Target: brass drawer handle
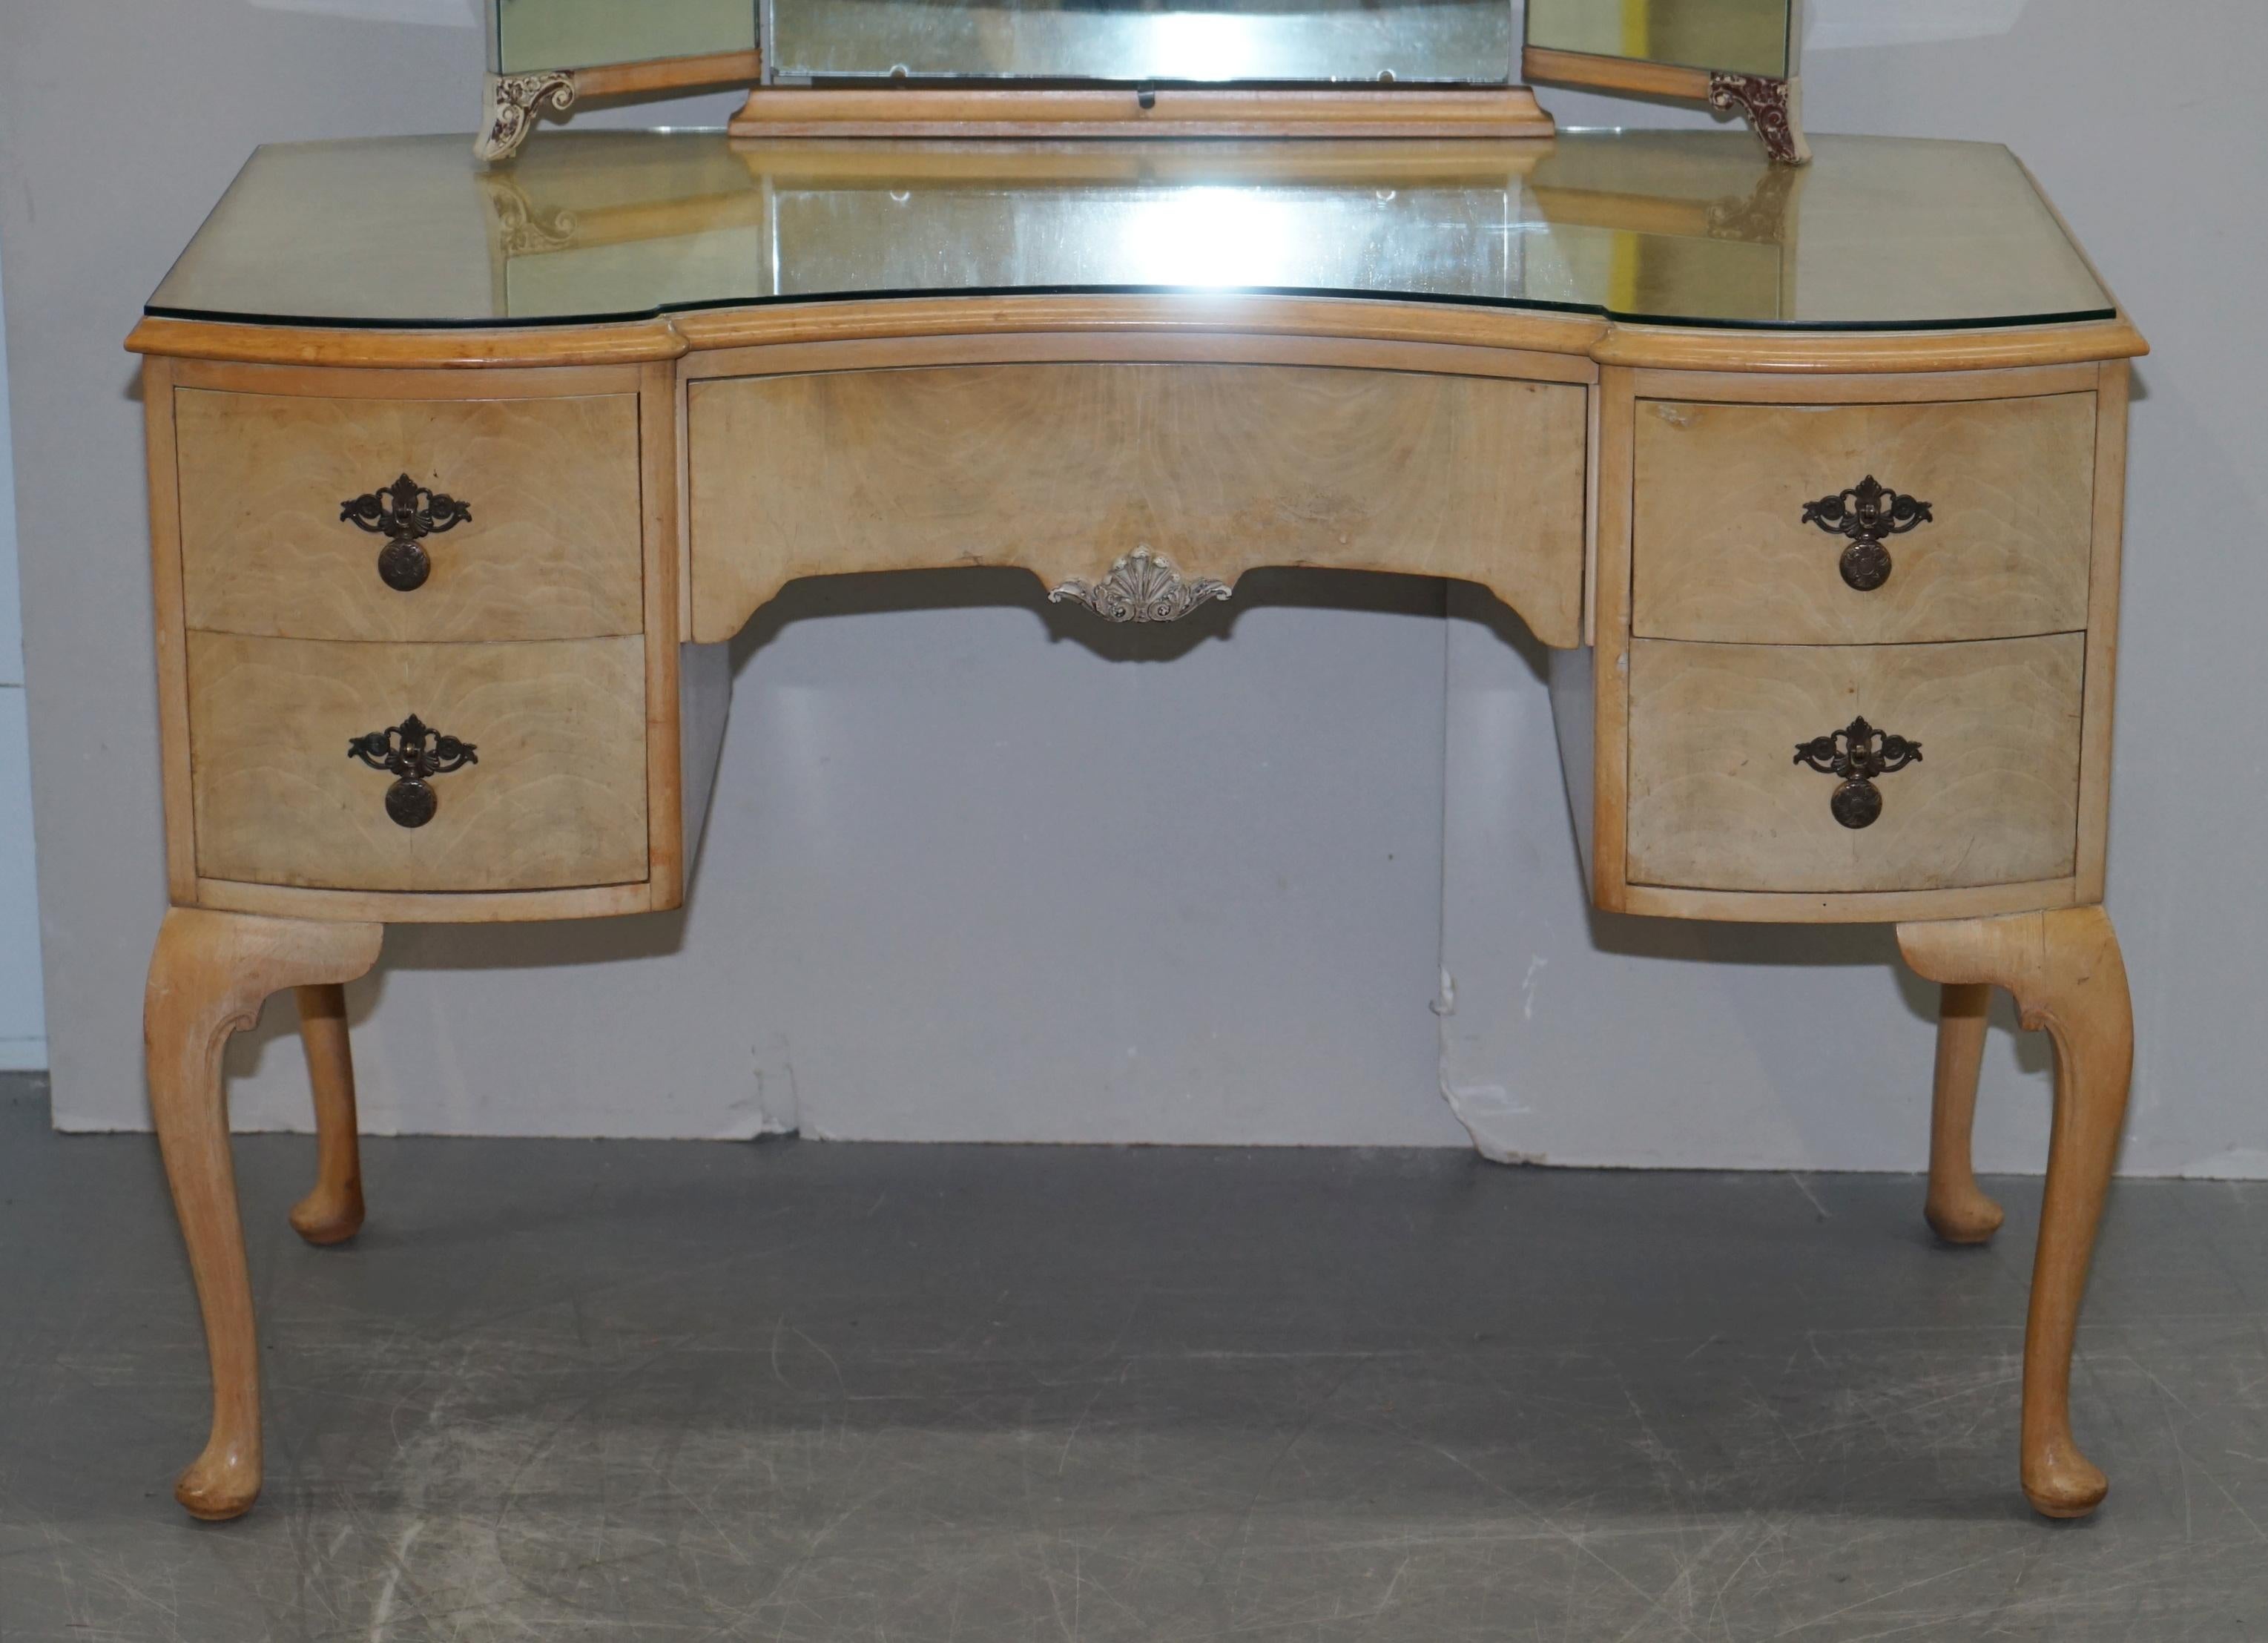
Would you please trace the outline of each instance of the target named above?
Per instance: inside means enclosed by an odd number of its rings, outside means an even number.
[[[1851,539],[1838,563],[1842,578],[1852,589],[1867,593],[1881,586],[1892,573],[1893,561],[1883,543],[1888,537],[1904,534],[1933,519],[1931,504],[1884,488],[1869,474],[1856,487],[1805,504],[1800,522],[1815,524],[1824,532]]]
[[[379,574],[387,586],[399,592],[414,592],[426,581],[431,563],[421,540],[472,520],[470,506],[446,495],[421,487],[405,472],[392,484],[342,503],[342,520],[389,539],[378,556]]]
[[[429,778],[477,763],[475,745],[432,731],[414,713],[398,726],[350,739],[347,755],[397,777],[386,792],[385,804],[388,817],[404,829],[416,829],[428,823],[436,813],[438,802]]]
[[[1880,816],[1883,799],[1873,779],[1922,760],[1921,743],[1879,731],[1859,716],[1845,729],[1796,744],[1794,763],[1843,779],[1831,796],[1830,807],[1835,819],[1846,829],[1859,829],[1869,826]]]

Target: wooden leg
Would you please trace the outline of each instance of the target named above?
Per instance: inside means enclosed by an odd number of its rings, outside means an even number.
[[[1942,1240],[1954,1244],[1976,1244],[1988,1241],[2005,1219],[2000,1206],[1980,1190],[1974,1177],[1971,1156],[1973,1124],[1991,987],[1982,984],[1955,983],[1942,987],[1933,1100],[1929,1175],[1925,1212],[1926,1220]]]
[[[311,1077],[318,1144],[318,1168],[316,1186],[289,1212],[291,1225],[307,1242],[322,1247],[351,1240],[364,1221],[364,1205],[359,1168],[357,1121],[352,1060],[342,987],[333,983],[296,987],[301,1035]]]
[[[2099,906],[1991,919],[1904,925],[1897,930],[1901,951],[1918,975],[1944,984],[1999,984],[2014,994],[2025,1028],[2049,1031],[2056,1051],[2055,1102],[2044,1197],[2027,1324],[2023,1381],[2021,1472],[2023,1489],[2036,1510],[2050,1517],[2076,1518],[2094,1510],[2107,1492],[2107,1479],[2079,1450],[2069,1428],[2069,1377],[2077,1321],[2095,1239],[2113,1168],[2128,1095],[2132,1051],[2131,1004],[2123,958],[2110,922]]]
[[[375,925],[314,923],[176,908],[167,912],[153,953],[145,1001],[145,1041],[152,1113],[204,1321],[211,1372],[214,1413],[210,1441],[176,1483],[176,1498],[195,1516],[217,1521],[247,1511],[260,1492],[261,1468],[258,1364],[245,1246],[237,1202],[221,1070],[223,1050],[230,1035],[255,1023],[266,997],[288,985],[339,984],[364,973],[378,958],[383,927]]]

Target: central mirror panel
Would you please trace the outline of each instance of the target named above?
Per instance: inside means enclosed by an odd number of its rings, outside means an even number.
[[[870,78],[1112,81],[1194,84],[1229,82],[1380,82],[1500,86],[1513,80],[1513,11],[1506,0],[1220,0],[1220,4],[1159,4],[1157,0],[771,0],[766,79],[777,83]]]

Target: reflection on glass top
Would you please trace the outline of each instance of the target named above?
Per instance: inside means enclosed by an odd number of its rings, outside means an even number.
[[[1511,77],[1513,25],[1510,0],[773,0],[770,73],[774,79],[904,75],[912,77],[1021,77],[1182,82],[1262,81],[1375,81],[1506,84]]]
[[[1699,326],[1928,328],[2110,317],[2114,307],[2019,165],[2000,146],[1911,139],[1821,137],[1810,167],[1772,167],[1745,132],[1577,132],[1531,142],[935,144],[769,142],[737,146],[711,133],[543,133],[510,169],[481,170],[459,136],[289,144],[259,150],[151,300],[151,314],[263,322],[411,328],[556,324],[759,303],[949,293],[1139,290],[1309,293],[1506,306]]]

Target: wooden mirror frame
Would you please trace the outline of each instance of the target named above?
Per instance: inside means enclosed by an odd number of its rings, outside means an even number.
[[[1528,80],[1637,95],[1698,102],[1745,117],[1775,164],[1800,166],[1809,162],[1812,153],[1802,129],[1800,64],[1802,0],[1788,0],[1787,76],[1781,77],[1538,47],[1523,41],[1521,71]],[[1528,13],[1523,10],[1523,37],[1528,25]]]
[[[733,136],[1060,137],[1133,136],[1422,138],[1550,137],[1556,128],[1525,85],[1145,85],[1132,82],[1007,86],[938,82],[817,86],[763,85],[762,41],[759,50],[504,73],[493,0],[486,0],[489,70],[475,154],[491,165],[509,160],[544,113],[564,114],[581,99],[755,83],[745,106],[729,124]]]
[[[474,141],[475,157],[491,165],[507,160],[524,142],[543,111],[563,115],[582,98],[628,95],[747,84],[761,77],[762,53],[760,48],[616,63],[505,71],[500,39],[497,0],[480,0],[484,23],[485,58],[482,112]]]

